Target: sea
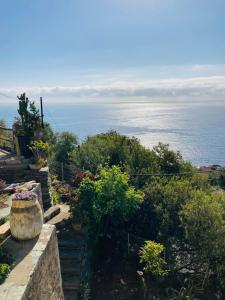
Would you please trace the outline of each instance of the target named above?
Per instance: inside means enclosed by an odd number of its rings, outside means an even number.
[[[225,166],[225,98],[217,100],[212,99],[202,100],[197,98],[185,100],[181,99],[162,99],[140,98],[131,97],[116,99],[112,98],[102,99],[72,99],[65,101],[62,99],[48,101],[44,98],[44,117],[46,121],[50,123],[55,131],[70,131],[77,135],[82,142],[89,135],[115,130],[119,133],[137,137],[144,146],[151,148],[161,142],[170,144],[171,149],[178,150],[182,153],[184,159],[190,161],[197,166],[213,164],[217,164]],[[13,103],[9,103],[5,102],[0,102],[0,119],[5,119],[8,126],[12,125],[14,118],[17,113],[17,102]]]

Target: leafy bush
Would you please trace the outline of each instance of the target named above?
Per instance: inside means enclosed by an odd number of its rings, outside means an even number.
[[[152,149],[157,157],[157,164],[159,167],[161,172],[164,173],[177,173],[185,171],[193,171],[193,166],[189,163],[184,161],[180,152],[172,150],[169,148],[169,144],[164,144],[160,142],[160,143]]]
[[[218,284],[223,291],[225,297],[225,268],[224,264],[225,254],[225,242],[224,238],[225,232],[225,196],[221,194],[213,194],[209,195],[201,191],[197,191],[193,196],[183,207],[180,213],[181,222],[184,229],[187,241],[196,254],[196,257],[193,257],[195,265],[195,271],[203,273],[205,278],[204,282],[213,274],[212,278],[214,277],[216,284]]]
[[[76,187],[78,187],[83,180],[83,179],[88,177],[89,178],[93,180],[95,179],[94,175],[91,172],[87,171],[83,171],[79,170],[77,171],[76,171],[74,176],[74,180],[73,182]]]
[[[4,264],[0,263],[0,284],[4,282],[4,281],[7,277],[10,272],[10,266],[8,264],[2,263]]]
[[[100,165],[107,165],[111,166],[116,165],[121,167],[129,173],[157,171],[157,163],[156,156],[153,151],[150,150],[143,147],[137,139],[133,137],[132,138],[122,135],[121,135],[114,131],[107,132],[109,133],[104,133],[89,137],[82,143],[79,150],[74,155],[77,162],[77,166],[81,169],[88,170],[93,173],[96,173]]]
[[[211,174],[210,172],[209,179],[212,185],[218,185],[223,188],[225,188],[225,168],[221,168],[217,170],[214,170]]]
[[[53,161],[60,163],[64,163],[67,164],[71,162],[71,160],[72,152],[77,148],[78,144],[78,138],[72,133],[66,131],[64,132],[63,132],[56,134],[56,141],[54,145],[53,146]]]
[[[106,234],[109,229],[116,228],[118,229],[120,225],[129,220],[129,219],[136,211],[139,207],[143,199],[143,195],[141,191],[137,191],[131,186],[129,186],[129,176],[123,173],[119,167],[114,166],[111,168],[105,168],[100,171],[98,179],[94,181],[89,178],[85,178],[81,184],[79,190],[81,207],[82,211],[87,212],[88,214],[90,224],[90,228],[96,233]]]
[[[161,256],[162,252],[164,251],[164,247],[162,244],[154,242],[155,241],[146,241],[144,245],[145,246],[142,246],[139,253],[140,259],[140,261],[144,266],[143,270],[147,273],[148,273],[156,277],[162,277],[166,275],[167,271],[165,270],[166,262]]]
[[[81,284],[79,290],[78,295],[79,293],[79,300],[91,300],[91,291],[88,284]]]
[[[95,174],[100,166],[111,166],[116,165],[121,167],[121,169],[131,175],[135,175],[131,177],[132,184],[137,187],[141,187],[152,178],[151,177],[141,176],[137,176],[135,174],[150,173],[175,173],[193,171],[193,168],[191,164],[184,161],[180,153],[169,149],[169,145],[160,143],[151,150],[141,145],[138,139],[134,137],[131,138],[113,131],[110,132],[98,134],[94,136],[87,137],[85,141],[80,146],[80,148],[73,151],[73,163],[79,169],[87,170]]]
[[[50,189],[51,194],[53,202],[54,206],[55,205],[60,202],[60,195],[59,194],[53,185],[52,185]]]
[[[12,256],[7,253],[6,249],[0,246],[0,278],[0,284],[3,283],[6,278],[10,272],[11,268],[10,267],[13,261],[13,260]]]
[[[188,280],[186,280],[185,279],[184,284],[180,289],[174,289],[172,288],[168,289],[167,294],[167,300],[197,300],[194,290],[194,286],[192,282]]]
[[[47,159],[46,161],[49,151],[49,145],[48,143],[41,140],[37,140],[32,142],[31,143],[29,147],[29,148],[32,152],[36,161],[36,163],[42,166],[45,166],[47,162]]]
[[[48,143],[41,140],[35,140],[37,141],[33,141],[30,145],[30,148],[32,152],[33,152],[36,157],[46,157],[48,153],[49,149],[49,145]]]
[[[181,238],[183,237],[183,229],[181,225],[179,214],[183,204],[187,202],[197,190],[202,190],[210,191],[210,187],[207,181],[207,177],[203,175],[195,175],[188,178],[171,177],[173,178],[160,178],[153,180],[144,188],[145,197],[140,212],[140,219],[138,225],[139,229],[142,228],[141,234],[151,239],[156,239],[161,240],[164,244],[168,244],[168,243],[172,237]]]

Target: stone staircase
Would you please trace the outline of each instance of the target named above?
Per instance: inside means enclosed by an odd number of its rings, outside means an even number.
[[[82,265],[83,258],[85,247],[85,237],[84,233],[80,232],[75,232],[70,224],[62,229],[58,231],[58,238],[60,261],[61,265],[62,281],[65,299],[66,300],[74,300],[78,299],[78,292],[80,284],[80,280]]]
[[[87,248],[87,236],[85,231],[74,231],[70,222],[69,217],[69,206],[65,204],[59,204],[52,207],[47,210],[44,215],[44,219],[47,224],[51,224],[56,226],[57,231],[59,252],[61,269],[62,281],[63,288],[65,300],[78,300],[78,292],[80,287],[80,283],[84,268],[86,268],[85,263],[86,261],[85,256],[85,252]],[[5,238],[10,235],[9,221],[3,225],[0,226],[0,244],[1,242],[1,238]]]
[[[71,224],[69,220],[69,213],[67,205],[63,204],[64,205],[60,205],[60,213],[47,222],[47,223],[56,225],[57,231],[59,252],[61,268],[62,282],[65,300],[78,300],[78,293],[80,284],[83,262],[84,253],[86,245],[86,236],[85,232],[81,231],[74,231]]]

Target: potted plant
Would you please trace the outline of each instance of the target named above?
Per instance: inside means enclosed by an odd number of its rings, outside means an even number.
[[[34,141],[30,144],[29,148],[32,152],[34,157],[34,164],[31,164],[29,165],[30,169],[39,169],[47,165],[47,158],[49,150],[49,144],[46,142],[40,140],[38,141]]]
[[[14,127],[16,129],[15,133],[18,139],[18,142],[21,154],[23,156],[26,158],[30,158],[32,155],[32,153],[29,147],[30,142],[34,136],[34,133],[36,129],[40,127],[41,123],[40,119],[41,120],[39,112],[34,103],[27,98],[25,93],[24,93],[19,97],[20,96],[17,97],[19,101],[19,107],[18,111],[19,117],[18,117]]]
[[[39,203],[37,194],[31,191],[24,191],[17,193],[13,194],[12,199],[12,203],[10,215],[10,227],[11,233],[13,237],[19,240],[27,240],[35,238],[41,231],[43,223],[43,216],[41,207]]]

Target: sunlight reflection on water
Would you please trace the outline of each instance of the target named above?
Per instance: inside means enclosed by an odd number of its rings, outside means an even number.
[[[220,164],[225,165],[225,101],[215,102],[217,101],[200,102],[190,101],[186,102],[170,101],[159,103],[149,101],[149,99],[140,101],[134,99],[131,101],[113,101],[92,102],[94,101],[78,102],[66,105],[60,104],[51,104],[45,105],[45,114],[46,118],[52,125],[55,130],[69,130],[74,132],[82,139],[89,135],[107,131],[112,129],[124,134],[138,137],[145,146],[151,147],[155,145],[160,141],[170,144],[172,148],[180,150],[185,158],[197,165],[208,164]],[[11,109],[6,105],[2,105],[0,111],[0,118],[6,118],[9,123],[12,122],[15,109]]]

